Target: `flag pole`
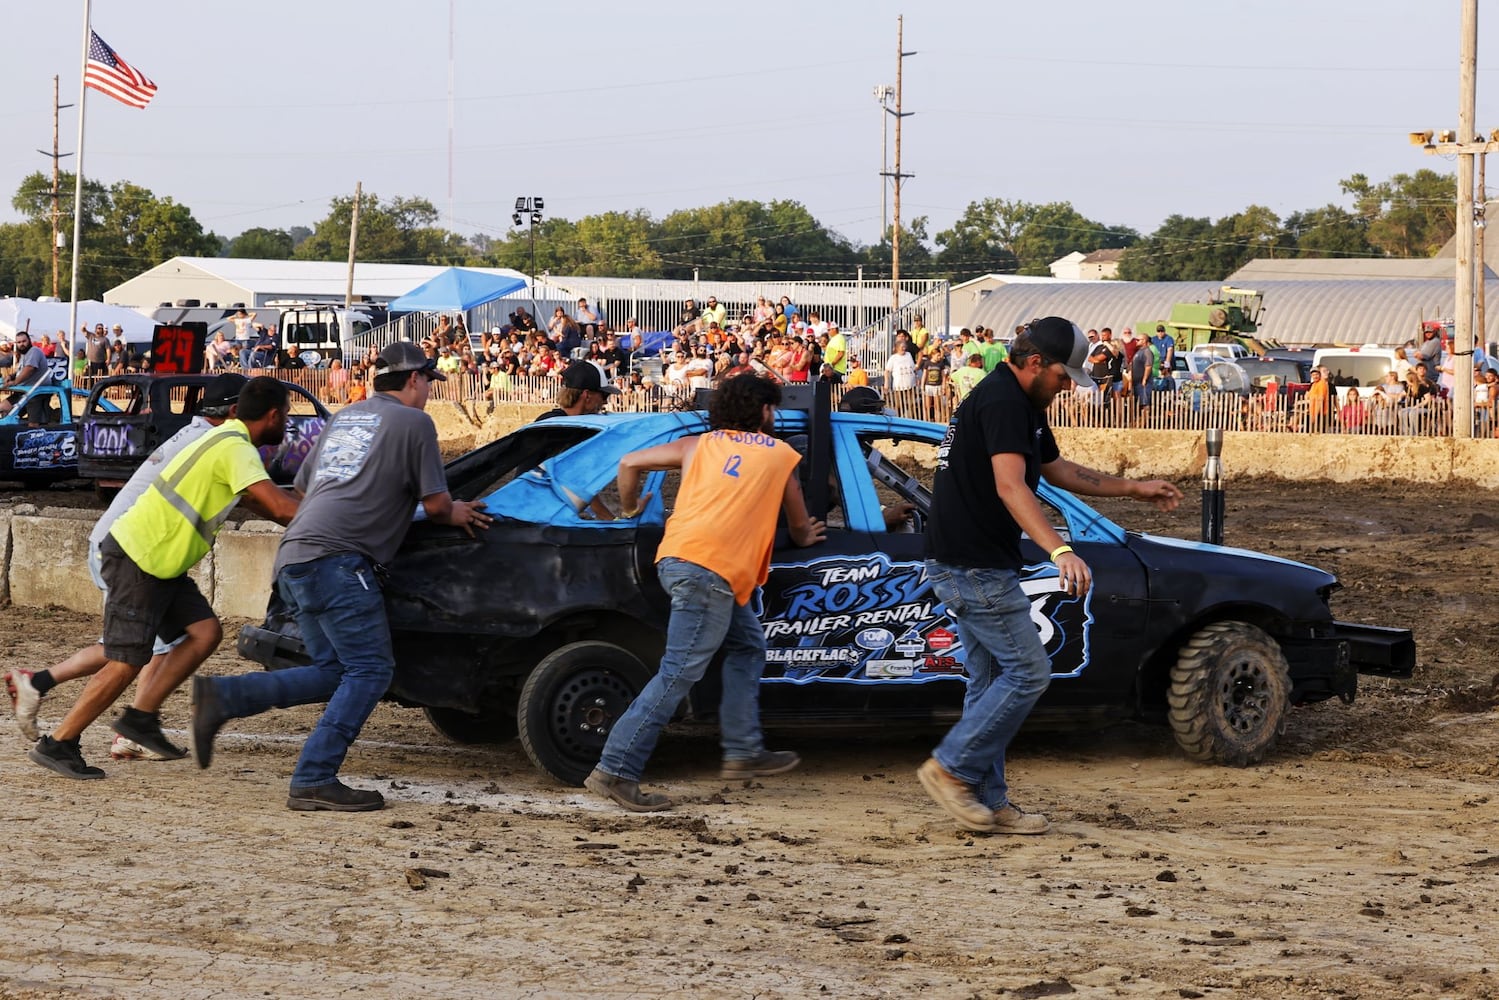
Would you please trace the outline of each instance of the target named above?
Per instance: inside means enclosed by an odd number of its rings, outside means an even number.
[[[67,335],[68,368],[66,377],[71,378],[73,363],[75,335],[78,327],[78,287],[81,252],[81,225],[83,212],[84,138],[87,91],[85,84],[90,43],[91,0],[83,0],[83,17],[82,50],[80,65],[80,94],[78,102],[78,128],[76,152],[75,199],[73,209],[74,216],[71,265],[69,325]]]

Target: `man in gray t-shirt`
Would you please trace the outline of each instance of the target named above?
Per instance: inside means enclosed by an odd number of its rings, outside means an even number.
[[[295,615],[311,663],[307,666],[221,678],[194,677],[191,735],[195,759],[201,768],[209,766],[214,735],[228,719],[257,714],[269,708],[323,702],[328,706],[307,740],[292,775],[287,807],[296,810],[369,811],[384,806],[379,792],[347,787],[336,777],[349,748],[373,708],[388,689],[394,669],[393,649],[377,571],[396,554],[419,502],[430,520],[463,528],[469,535],[492,521],[480,502],[454,501],[447,489],[435,427],[424,412],[433,380],[446,380],[419,346],[404,340],[382,349],[375,367],[374,397],[337,412],[300,469],[295,486],[305,496],[278,549],[274,567],[277,593]]]
[[[27,331],[17,331],[14,341],[14,364],[11,375],[0,384],[0,388],[13,388],[21,391],[12,393],[0,407],[0,417],[8,414],[13,407],[20,402],[26,391],[35,386],[48,384],[50,380],[50,370],[46,357],[38,347],[34,346]],[[45,411],[50,408],[49,401],[42,397],[27,404],[28,418],[36,422],[44,422]]]

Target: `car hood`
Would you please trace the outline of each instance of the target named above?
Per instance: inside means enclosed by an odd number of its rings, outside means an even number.
[[[1332,618],[1327,596],[1339,585],[1335,575],[1311,565],[1255,551],[1168,537],[1130,533],[1126,543],[1149,572],[1151,597],[1155,600],[1169,600],[1196,614],[1220,607],[1249,606],[1271,609],[1289,619],[1306,622],[1326,621]]]

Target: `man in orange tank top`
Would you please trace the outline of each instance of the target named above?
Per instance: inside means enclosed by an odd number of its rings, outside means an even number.
[[[623,517],[639,517],[645,498],[640,497],[641,476],[648,471],[681,469],[681,487],[657,554],[658,575],[672,602],[665,651],[659,670],[613,727],[596,768],[585,781],[586,788],[632,811],[661,811],[673,805],[668,796],[640,791],[639,780],[662,729],[720,649],[724,651],[720,721],[724,779],[763,777],[792,770],[800,761],[794,752],[765,750],[759,719],[758,692],[766,657],[764,630],[748,602],[767,577],[778,517],[783,510],[794,545],[809,546],[825,539],[825,524],[810,517],[794,470],[801,456],[772,432],[780,391],[776,384],[749,373],[726,380],[715,394],[709,412],[710,432],[626,455],[620,460],[618,483]]]

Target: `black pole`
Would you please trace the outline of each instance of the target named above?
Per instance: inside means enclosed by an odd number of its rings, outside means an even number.
[[[1203,472],[1201,540],[1206,543],[1223,545],[1225,512],[1222,461],[1223,432],[1221,428],[1209,428],[1206,433],[1206,448],[1207,456]]]
[[[536,268],[535,231],[535,218],[533,214],[528,223],[530,250],[531,274],[531,299],[533,318],[539,325],[538,308],[535,293]]]

